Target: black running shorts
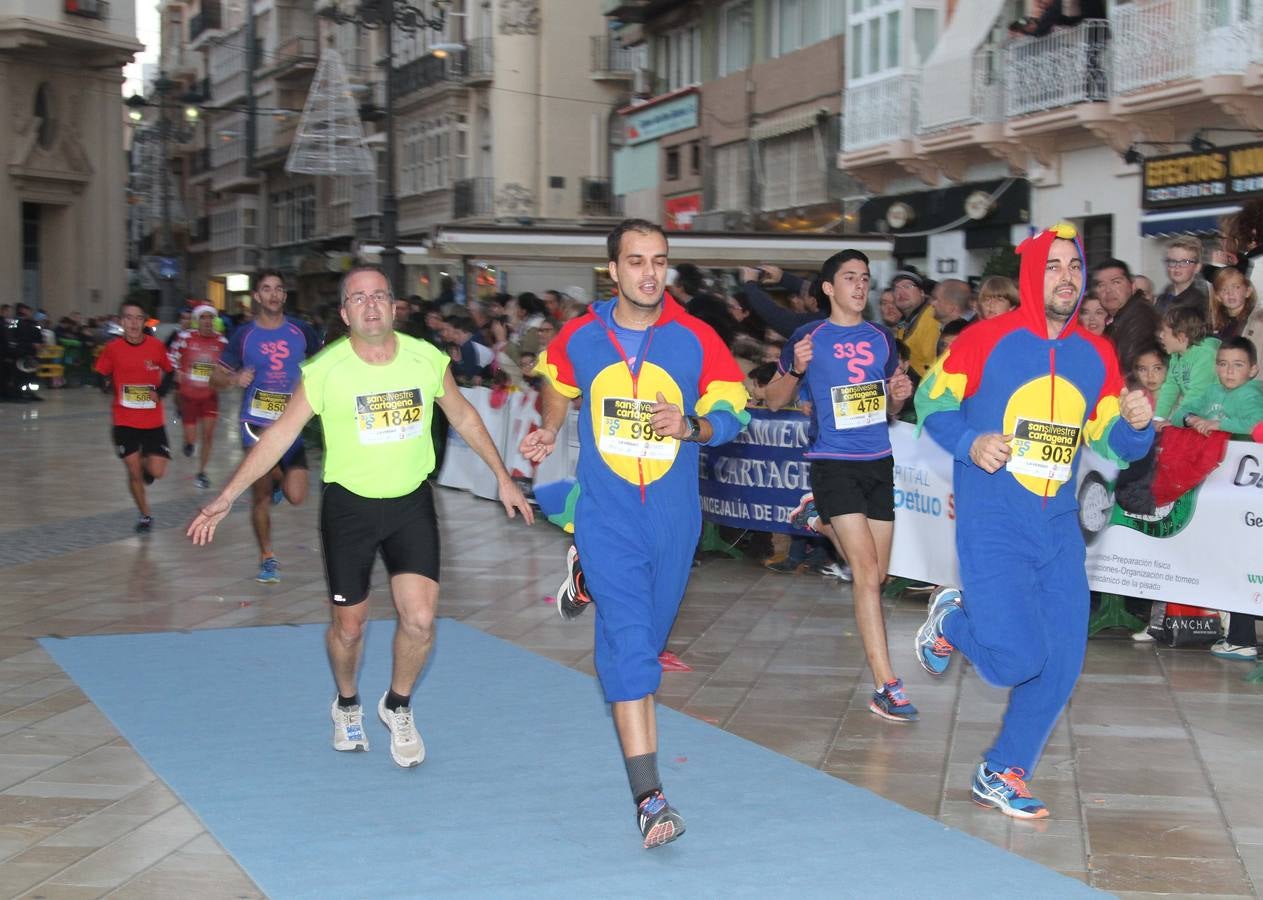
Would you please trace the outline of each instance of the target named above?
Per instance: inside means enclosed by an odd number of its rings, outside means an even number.
[[[122,459],[138,452],[145,456],[157,456],[169,459],[171,458],[165,427],[142,429],[125,426],[113,426],[112,436],[118,457]]]
[[[859,513],[872,520],[894,521],[893,456],[888,456],[882,459],[857,461],[845,460],[813,460],[811,464],[811,480],[816,508],[822,520],[827,523],[832,517]]]
[[[408,573],[417,574],[437,582],[439,577],[440,545],[432,491],[427,481],[410,494],[396,498],[364,498],[335,483],[327,483],[323,486],[320,516],[320,531],[329,595],[334,605],[349,606],[363,602],[368,596],[372,569],[379,549],[389,575]]]

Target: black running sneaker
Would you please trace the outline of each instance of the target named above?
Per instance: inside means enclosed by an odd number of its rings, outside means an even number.
[[[560,616],[568,622],[583,613],[592,600],[586,589],[586,580],[581,569],[576,546],[572,545],[569,549],[567,557],[568,575],[557,591],[557,606]]]
[[[150,473],[146,470],[142,470],[142,480],[145,485],[151,485],[155,482],[155,477]]]
[[[638,805],[638,823],[644,840],[643,847],[649,849],[671,842],[685,833],[685,823],[679,812],[669,805],[661,790],[656,790]]]
[[[194,444],[190,443],[185,443],[183,446],[183,455],[187,458],[191,458],[193,455],[195,449]]]
[[[135,527],[135,532],[138,534],[148,534],[151,530],[153,522],[152,516],[140,516],[137,521]]]

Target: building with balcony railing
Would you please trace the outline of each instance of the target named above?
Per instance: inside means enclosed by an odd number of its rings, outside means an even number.
[[[614,36],[593,39],[593,78],[631,67],[631,85],[638,98],[622,110],[623,132],[612,137],[616,146],[613,190],[628,214],[663,221],[669,228],[770,231],[843,230],[854,227],[854,198],[861,190],[831,165],[839,141],[848,3],[838,0],[817,3],[741,0],[725,3],[705,3],[686,9],[663,3],[611,5],[623,23]],[[641,52],[638,61],[619,54],[621,49]],[[879,116],[868,126],[874,129],[890,128]]]
[[[46,309],[54,319],[75,309],[89,316],[111,313],[128,288],[128,171],[119,88],[123,67],[142,46],[136,39],[135,4],[125,2],[77,4],[47,1],[6,4],[0,12],[0,85],[4,104],[3,168],[0,172],[0,295],[5,303],[23,302]]]
[[[1037,36],[1014,35],[1005,26],[1024,10],[1003,0],[957,3],[933,42],[902,34],[899,67],[849,80],[844,96],[846,124],[836,163],[877,195],[864,210],[864,219],[893,233],[902,262],[923,265],[930,272],[978,274],[994,243],[1006,235],[1016,244],[1029,225],[1067,219],[1081,226],[1090,262],[1110,256],[1124,259],[1159,283],[1163,281],[1161,240],[1145,240],[1182,232],[1213,232],[1216,218],[1241,202],[1230,184],[1187,184],[1181,212],[1151,198],[1171,193],[1142,193],[1142,165],[1122,158],[1132,148],[1141,157],[1181,151],[1198,135],[1222,147],[1251,139],[1240,136],[1263,126],[1263,23],[1257,4],[1212,0],[1148,0],[1111,4],[1108,19],[1087,20]],[[999,189],[1030,193],[1018,221],[1005,221],[999,213],[1012,209],[1012,194],[994,194]],[[923,3],[881,1],[905,21]],[[898,216],[884,215],[898,203]]]

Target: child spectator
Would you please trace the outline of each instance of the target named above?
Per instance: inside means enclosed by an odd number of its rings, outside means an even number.
[[[1137,386],[1145,391],[1151,403],[1156,403],[1156,397],[1167,378],[1168,368],[1168,357],[1159,349],[1155,348],[1140,353],[1136,358],[1133,368],[1128,377],[1129,385]],[[1143,482],[1150,476],[1157,451],[1155,443],[1146,457],[1134,463],[1119,473],[1116,491],[1120,489],[1125,493],[1129,482]],[[1148,627],[1132,634],[1132,640],[1139,642],[1153,642],[1161,635],[1165,619],[1166,603],[1159,601],[1152,601]]]
[[[1200,394],[1216,381],[1216,354],[1220,340],[1209,336],[1205,315],[1193,305],[1176,306],[1164,313],[1162,324],[1158,332],[1158,339],[1164,351],[1170,355],[1168,376],[1159,393],[1155,407],[1155,418],[1162,420],[1168,419],[1175,408],[1187,398]],[[1165,421],[1156,424],[1161,428]]]
[[[1218,349],[1216,359],[1218,381],[1201,394],[1189,400],[1178,409],[1172,419],[1174,423],[1182,423],[1205,435],[1217,430],[1239,435],[1249,435],[1263,420],[1263,384],[1256,380],[1258,373],[1258,357],[1254,344],[1246,338],[1238,336],[1224,341]],[[1226,637],[1211,647],[1211,653],[1219,658],[1253,661],[1259,657],[1255,615],[1231,611]]]
[[[1239,336],[1247,337],[1255,347],[1256,357],[1263,358],[1263,307],[1258,306],[1256,289],[1238,269],[1229,267],[1221,269],[1214,278],[1210,309],[1210,331],[1222,341]]]
[[[1205,435],[1217,430],[1236,435],[1249,435],[1263,419],[1263,385],[1255,380],[1258,374],[1258,358],[1254,345],[1246,338],[1236,337],[1222,343],[1216,352],[1216,368],[1217,380],[1200,393],[1186,398],[1172,416],[1171,422],[1192,428]]]
[[[972,320],[960,319],[955,319],[942,326],[936,346],[936,356],[942,356],[964,329],[972,324]]]

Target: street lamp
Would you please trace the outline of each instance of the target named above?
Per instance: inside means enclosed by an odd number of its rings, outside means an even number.
[[[382,245],[381,260],[383,270],[396,297],[403,295],[401,256],[398,246],[398,212],[396,195],[393,105],[393,30],[397,28],[409,32],[425,29],[441,31],[445,28],[450,0],[431,0],[432,13],[428,14],[421,8],[403,0],[361,0],[352,10],[344,11],[336,3],[318,10],[316,14],[338,24],[353,24],[369,29],[382,28],[385,46],[384,102],[385,114],[386,179],[381,205]]]
[[[169,141],[184,143],[191,139],[200,114],[196,107],[190,105],[169,103],[167,99],[180,85],[160,74],[152,86],[157,102],[151,102],[138,94],[130,96],[124,101],[129,109],[128,115],[132,123],[139,126],[143,122],[145,108],[152,106],[158,109],[158,122],[147,131],[137,131],[136,140],[151,140],[156,136],[159,143],[159,185],[161,216],[161,229],[159,241],[159,254],[169,260],[174,254],[171,220],[168,145]],[[168,271],[159,273],[160,301],[156,314],[160,321],[170,321],[174,319],[179,304],[175,297],[175,274]],[[183,121],[172,121],[166,111],[183,106]]]

